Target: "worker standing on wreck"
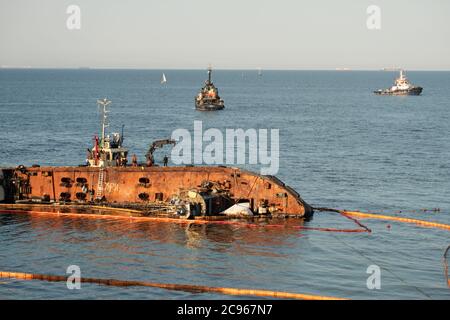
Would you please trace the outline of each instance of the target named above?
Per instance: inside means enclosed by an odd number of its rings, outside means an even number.
[[[86,160],[86,165],[89,165],[89,160],[93,159],[92,158],[92,153],[90,149],[88,148],[87,147]]]
[[[166,167],[168,164],[168,157],[166,154],[163,159],[164,166]]]
[[[132,159],[132,166],[135,167],[136,167],[138,163],[137,162],[137,158],[136,154],[133,154]]]

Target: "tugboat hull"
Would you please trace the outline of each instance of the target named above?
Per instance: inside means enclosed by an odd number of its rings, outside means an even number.
[[[46,204],[53,203],[89,205],[101,204],[109,206],[135,208],[144,210],[152,205],[174,205],[173,199],[194,200],[198,210],[196,215],[207,216],[218,216],[225,210],[235,204],[245,202],[255,215],[311,217],[314,210],[301,198],[299,194],[276,178],[271,176],[264,176],[236,168],[226,167],[148,167],[138,166],[98,168],[92,167],[21,167],[1,169],[2,202],[11,203],[37,203]]]
[[[421,94],[423,90],[423,88],[421,87],[416,87],[406,90],[394,90],[396,91],[390,90],[380,90],[374,91],[375,94],[380,95],[408,95],[417,96]]]
[[[201,105],[196,103],[195,108],[196,106],[196,110],[201,111],[212,111],[221,110],[225,108],[224,104],[201,104]]]

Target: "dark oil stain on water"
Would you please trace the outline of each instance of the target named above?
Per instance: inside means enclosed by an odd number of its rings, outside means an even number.
[[[264,71],[262,78],[252,71],[214,71],[213,79],[225,101],[226,109],[220,112],[204,113],[194,111],[194,97],[206,77],[206,71],[187,71],[164,70],[169,83],[162,87],[159,82],[162,71],[128,70],[4,70],[0,72],[0,165],[7,166],[39,164],[44,165],[78,165],[84,161],[85,152],[98,128],[97,98],[109,97],[113,102],[111,109],[111,130],[125,124],[125,143],[142,159],[152,139],[169,137],[175,128],[193,129],[193,120],[203,120],[203,128],[280,128],[280,169],[278,177],[296,190],[312,205],[388,213],[426,220],[450,224],[450,72],[408,72],[412,83],[425,87],[421,97],[390,97],[373,95],[372,90],[389,86],[398,74],[386,72]],[[248,228],[226,225],[183,225],[155,222],[59,218],[1,214],[0,219],[0,270],[36,273],[63,274],[69,265],[79,265],[82,276],[244,288],[254,288],[362,299],[450,299],[443,273],[442,255],[450,240],[448,231],[377,220],[364,220],[373,233],[337,233],[275,228]],[[237,297],[216,294],[180,292],[136,287],[120,288],[83,284],[81,290],[68,290],[64,283],[54,283],[0,279],[0,298],[39,299],[47,298],[120,299],[225,299]],[[304,225],[313,227],[354,228],[351,221],[332,213],[316,213],[313,220]],[[381,267],[381,290],[369,290],[366,285],[367,269],[371,264]],[[441,212],[419,212],[418,209],[439,207]],[[161,160],[165,152],[161,152],[155,156]],[[246,166],[253,170],[259,170],[258,166]]]

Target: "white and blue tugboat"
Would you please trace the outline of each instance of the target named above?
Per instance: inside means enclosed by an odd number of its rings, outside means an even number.
[[[406,77],[405,74],[404,70],[400,70],[400,77],[395,80],[395,83],[391,88],[387,89],[381,89],[374,91],[375,94],[382,95],[420,95],[422,92],[423,88],[421,87],[412,85]]]

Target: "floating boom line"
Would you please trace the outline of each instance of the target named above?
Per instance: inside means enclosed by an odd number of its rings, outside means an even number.
[[[256,289],[235,288],[225,287],[212,287],[199,285],[185,284],[160,283],[141,281],[93,278],[80,278],[80,283],[89,283],[102,285],[122,287],[137,286],[159,288],[170,290],[190,292],[213,293],[241,296],[254,296],[287,299],[316,300],[346,300],[348,299],[335,297],[287,292]],[[44,274],[22,273],[16,272],[0,271],[0,278],[10,278],[22,280],[38,280],[52,282],[67,282],[68,277],[64,276]]]

